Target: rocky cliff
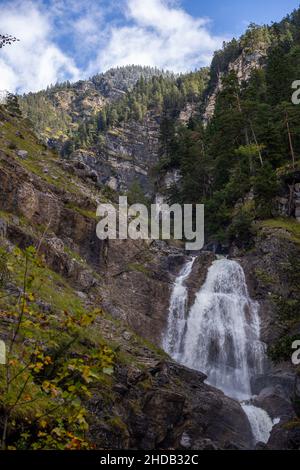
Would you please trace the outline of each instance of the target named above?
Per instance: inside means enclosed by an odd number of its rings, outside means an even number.
[[[106,133],[100,146],[95,147],[88,150],[77,150],[71,154],[71,160],[82,165],[80,169],[92,171],[95,179],[99,184],[104,185],[115,191],[121,192],[125,192],[137,181],[144,190],[145,194],[153,195],[154,190],[153,183],[149,177],[151,169],[158,163],[159,159],[158,153],[159,147],[159,120],[154,116],[148,115],[140,122],[133,121],[111,129]]]
[[[65,429],[72,424],[58,424],[57,418],[47,410],[50,403],[63,400],[52,375],[45,372],[30,375],[30,394],[39,393],[37,412],[32,409],[29,400],[22,414],[13,413],[14,425],[9,421],[6,442],[11,448],[25,447],[70,448],[83,445],[104,449],[133,448],[152,449],[176,447],[200,449],[221,448],[249,448],[252,440],[248,422],[239,404],[204,383],[205,375],[175,364],[160,350],[136,334],[155,340],[163,328],[167,309],[169,287],[183,260],[181,251],[166,245],[123,242],[113,242],[106,246],[95,237],[95,210],[97,202],[106,199],[92,179],[77,175],[73,167],[67,166],[50,150],[41,145],[23,121],[1,110],[0,144],[1,218],[1,246],[13,263],[16,245],[21,251],[33,245],[45,264],[34,269],[41,269],[41,279],[36,272],[30,284],[31,292],[24,320],[28,326],[19,335],[16,346],[20,358],[26,355],[32,343],[46,346],[50,358],[65,340],[71,341],[63,361],[74,368],[74,357],[89,364],[91,351],[113,356],[113,367],[99,368],[102,362],[94,362],[84,370],[87,375],[90,366],[98,372],[85,381],[86,399],[77,394],[77,400],[83,400],[81,406],[82,426],[73,424],[68,438]],[[1,289],[7,294],[1,298],[1,339],[8,340],[14,320],[10,312],[17,291],[22,293],[22,271],[14,267]],[[85,313],[94,308],[98,309],[92,325],[84,327],[76,321],[76,340],[72,339],[72,331],[75,315],[85,319]],[[37,426],[31,415],[36,412],[48,417]],[[48,343],[40,342],[41,335],[56,338],[50,349]],[[36,315],[40,318],[33,333],[31,325]],[[70,317],[69,330],[64,329],[66,315]],[[53,394],[48,396],[46,386],[52,385]],[[5,414],[3,410],[0,420],[2,427]],[[44,442],[45,431],[49,438],[49,442]],[[71,404],[64,404],[67,414]]]
[[[109,105],[119,101],[129,92],[133,89],[139,79],[144,79],[146,83],[153,77],[165,77],[169,79],[173,75],[150,67],[129,66],[109,70],[105,73],[96,75],[90,79],[72,84],[68,83],[58,84],[44,91],[24,96],[20,99],[23,114],[32,121],[35,131],[48,146],[62,152],[66,141],[74,142],[76,134],[82,126],[88,125],[93,120],[97,120],[97,113]],[[118,125],[113,125],[104,133],[96,144],[82,145],[69,156],[71,160],[82,164],[82,169],[88,169],[92,176],[99,184],[106,185],[111,189],[117,191],[127,191],[136,180],[144,189],[146,193],[153,195],[153,183],[149,177],[150,171],[158,162],[159,132],[160,118],[155,111],[148,113],[140,120],[134,120]]]
[[[0,299],[0,335],[6,342],[18,324],[16,313],[20,308],[26,324],[19,334],[12,367],[23,366],[26,358],[32,371],[28,377],[30,388],[22,413],[14,409],[10,416],[11,392],[17,399],[20,383],[12,391],[1,375],[1,391],[6,400],[1,401],[0,426],[9,428],[5,445],[13,448],[182,449],[242,449],[254,447],[248,420],[240,404],[205,383],[205,375],[176,364],[160,349],[166,325],[171,290],[175,279],[187,258],[181,244],[176,242],[118,240],[100,241],[96,236],[96,208],[99,202],[113,202],[137,181],[147,197],[155,198],[158,205],[164,201],[164,190],[176,189],[181,194],[180,155],[172,153],[178,136],[186,146],[178,147],[185,153],[185,184],[193,200],[197,200],[200,179],[207,202],[216,192],[218,197],[209,207],[219,218],[218,233],[232,221],[230,241],[214,243],[214,238],[199,255],[186,282],[188,308],[192,305],[217,252],[237,260],[244,268],[251,297],[259,302],[262,339],[267,346],[268,366],[266,373],[253,379],[254,404],[267,411],[272,419],[279,419],[264,449],[299,449],[299,370],[291,362],[292,342],[300,336],[299,303],[299,173],[292,146],[281,142],[282,133],[290,131],[282,112],[271,127],[273,141],[269,142],[269,128],[261,130],[264,114],[256,128],[246,119],[237,105],[236,89],[229,84],[221,106],[219,129],[211,128],[211,134],[221,129],[220,140],[210,142],[200,121],[209,122],[214,114],[217,97],[223,89],[223,79],[233,72],[246,108],[247,99],[242,95],[253,71],[265,67],[269,43],[261,39],[265,28],[253,28],[247,36],[226,46],[213,60],[202,119],[200,115],[202,99],[187,92],[181,81],[168,81],[173,93],[158,94],[151,109],[135,109],[136,116],[102,123],[88,129],[88,125],[108,103],[120,103],[127,91],[133,89],[140,75],[149,80],[157,71],[135,68],[121,69],[74,84],[63,84],[40,94],[24,97],[24,113],[35,122],[35,133],[28,121],[1,107],[0,112],[0,285],[3,294]],[[52,401],[66,409],[67,419],[63,420],[49,409]],[[32,116],[29,111],[43,106],[48,118],[37,127],[39,114]],[[28,256],[35,269],[27,283],[27,268]],[[268,206],[268,216],[252,213],[263,205]],[[67,140],[71,145],[70,153],[58,155]],[[269,111],[267,122],[271,121],[272,104],[266,102],[262,108]],[[219,172],[217,191],[214,186],[214,169]],[[262,186],[264,199],[254,200]],[[162,169],[153,181],[153,167]],[[214,162],[214,150],[224,150]],[[143,105],[148,95],[141,93],[139,98]],[[275,178],[265,184],[271,169]],[[271,150],[262,156],[262,152],[269,144]],[[79,132],[80,127],[84,138],[79,142]],[[250,105],[257,106],[256,95]],[[32,106],[31,100],[37,100],[38,106]],[[195,160],[204,167],[196,168]],[[195,184],[190,189],[189,178]]]

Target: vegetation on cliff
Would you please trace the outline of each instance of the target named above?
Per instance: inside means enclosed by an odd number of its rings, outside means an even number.
[[[176,187],[171,188],[170,194],[173,201],[182,202],[201,202],[206,204],[206,221],[207,235],[223,242],[246,242],[251,236],[251,227],[254,220],[272,217],[275,213],[273,200],[276,195],[284,194],[286,189],[278,174],[281,168],[289,165],[295,172],[300,153],[299,128],[300,108],[291,103],[293,81],[300,77],[300,45],[297,27],[299,20],[299,10],[280,23],[268,28],[251,26],[239,42],[226,44],[223,51],[217,54],[210,71],[213,78],[217,60],[224,60],[224,72],[229,62],[235,59],[240,53],[249,54],[263,44],[267,51],[265,65],[253,70],[248,81],[240,80],[234,68],[222,76],[221,89],[217,95],[214,116],[205,127],[200,120],[191,120],[187,127],[179,127],[172,138],[172,152],[169,158],[164,161],[165,169],[177,168],[182,176]],[[296,207],[290,207],[287,215],[292,216]]]

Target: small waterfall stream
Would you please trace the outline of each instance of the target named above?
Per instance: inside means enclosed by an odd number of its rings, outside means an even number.
[[[265,411],[248,403],[251,398],[251,377],[263,372],[265,364],[265,345],[260,340],[260,330],[259,305],[251,299],[249,295],[243,269],[236,261],[222,259],[215,261],[209,269],[205,283],[198,292],[194,304],[188,313],[187,308],[188,291],[184,284],[191,273],[195,258],[186,263],[175,282],[170,302],[167,328],[163,343],[164,349],[178,362],[196,370],[206,373],[208,377],[207,382],[220,389],[227,395],[241,402],[243,408],[248,417],[255,442],[267,442],[274,423]]]
[[[182,349],[185,330],[187,320],[186,317],[188,293],[187,289],[184,283],[188,278],[191,273],[194,262],[196,258],[193,258],[185,264],[175,281],[170,301],[167,331],[163,341],[163,347],[170,355],[172,357],[179,362],[181,361]]]

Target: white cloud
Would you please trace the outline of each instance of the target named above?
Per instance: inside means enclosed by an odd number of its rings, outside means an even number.
[[[37,5],[30,1],[21,1],[9,5],[7,4],[0,6],[0,31],[6,33],[15,35],[21,40],[11,46],[4,47],[1,51],[0,60],[0,89],[6,89],[19,92],[34,91],[41,89],[50,84],[67,78],[74,80],[79,79],[80,73],[73,59],[63,53],[53,40],[55,36],[51,22],[51,18],[40,10]]]
[[[127,7],[126,14],[129,25],[112,27],[109,32],[107,45],[99,53],[96,61],[90,63],[90,72],[94,71],[100,67],[105,69],[119,65],[134,64],[149,65],[181,72],[193,69],[200,66],[208,65],[214,51],[220,47],[224,38],[214,36],[209,30],[209,21],[205,18],[194,18],[182,9],[165,0],[127,0]]]
[[[16,35],[21,41],[0,50],[0,89],[7,89],[20,92],[34,91],[44,88],[49,84],[68,79],[73,80],[84,78],[112,67],[130,64],[148,65],[180,72],[191,70],[210,63],[212,53],[222,45],[223,38],[213,35],[210,30],[210,21],[205,18],[195,18],[180,8],[180,0],[124,0],[120,2],[116,0],[14,0],[0,0],[0,32]]]

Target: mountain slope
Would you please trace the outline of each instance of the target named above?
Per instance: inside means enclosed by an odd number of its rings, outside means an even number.
[[[57,84],[39,92],[26,94],[20,100],[23,114],[31,120],[37,133],[44,138],[57,138],[69,135],[72,129],[76,132],[79,123],[89,118],[101,110],[105,104],[115,101],[123,97],[126,92],[131,90],[141,77],[148,82],[154,76],[167,76],[171,75],[155,68],[136,66],[128,66],[108,70],[107,72],[93,76],[88,80],[82,80],[72,84],[68,82]]]
[[[93,169],[99,184],[105,184],[115,190],[127,191],[136,182],[144,187],[144,192],[149,195],[153,195],[154,187],[150,177],[151,171],[165,152],[164,148],[172,136],[172,122],[178,118],[188,121],[189,117],[199,109],[201,95],[207,79],[207,69],[180,77],[154,69],[132,66],[109,71],[90,80],[72,84],[63,84],[35,94],[30,94],[21,98],[21,107],[24,114],[32,121],[35,131],[49,145],[59,150],[63,157],[77,160]]]
[[[11,449],[124,449],[129,448],[154,449],[186,446],[185,434],[189,436],[189,446],[196,448],[237,446],[245,449],[251,442],[249,426],[239,405],[204,383],[205,376],[175,364],[160,350],[135,334],[123,320],[129,314],[133,325],[143,314],[130,307],[129,313],[120,303],[118,311],[111,306],[112,296],[107,295],[115,277],[133,279],[138,273],[141,282],[146,282],[150,274],[149,258],[157,277],[160,263],[164,266],[179,252],[166,246],[164,253],[143,243],[111,243],[108,248],[96,238],[95,209],[97,202],[106,200],[105,196],[86,175],[79,176],[52,151],[42,146],[24,121],[1,108],[0,113],[0,225],[1,229],[0,250],[0,337],[9,345],[14,334],[7,369],[10,379],[6,381],[5,366],[0,367],[1,412],[0,427],[5,429],[2,445]],[[166,275],[166,291],[173,273],[162,267],[159,276]],[[152,284],[160,295],[162,279],[153,277]],[[127,298],[136,299],[137,293],[127,287]],[[108,307],[115,318],[106,312]]]
[[[14,324],[14,305],[4,299],[13,292],[22,293],[25,248],[33,244],[44,259],[45,269],[26,297],[29,307],[16,352],[18,359],[29,356],[41,324],[51,339],[51,355],[47,349],[47,338],[41,342],[43,361],[47,353],[54,362],[58,351],[74,340],[64,357],[76,373],[60,383],[61,363],[47,386],[58,388],[58,401],[64,392],[72,392],[82,405],[78,417],[69,429],[52,413],[45,429],[62,427],[73,434],[73,439],[63,433],[62,441],[45,442],[41,425],[26,423],[36,411],[26,407],[25,416],[16,414],[17,431],[10,430],[9,443],[20,447],[22,426],[44,447],[76,445],[77,437],[81,447],[94,445],[98,448],[213,448],[252,447],[249,427],[239,405],[204,383],[204,376],[174,364],[158,349],[165,326],[171,286],[186,254],[172,242],[99,241],[96,236],[95,209],[99,201],[115,200],[119,194],[126,192],[134,203],[155,198],[182,203],[206,203],[206,250],[200,254],[188,282],[190,303],[203,283],[215,251],[237,259],[244,268],[251,297],[261,304],[262,338],[267,345],[270,362],[267,373],[253,381],[256,404],[266,410],[272,418],[282,418],[272,432],[267,448],[299,448],[299,376],[297,368],[290,361],[293,341],[299,337],[299,265],[300,151],[299,128],[300,108],[291,104],[291,82],[300,76],[299,9],[282,22],[268,27],[251,26],[239,41],[233,40],[215,55],[210,72],[203,70],[180,77],[155,75],[135,81],[136,70],[129,71],[129,90],[121,69],[105,78],[60,87],[24,98],[36,127],[40,112],[49,115],[49,131],[45,128],[46,120],[39,129],[39,137],[45,137],[50,149],[37,140],[27,121],[3,109],[1,113],[1,215],[0,230],[3,236],[2,270],[3,288],[1,337],[7,338],[10,324]],[[45,365],[46,370],[29,377],[33,392],[40,393],[40,382],[48,378]],[[48,398],[44,396],[39,414],[49,406]],[[89,369],[83,369],[79,361],[87,358]],[[87,396],[78,391],[79,384],[87,387]],[[66,341],[62,344],[52,339],[61,336]],[[47,311],[54,323],[47,324]],[[32,448],[30,439],[22,445]],[[13,279],[7,277],[13,267]],[[15,254],[16,245],[23,250]],[[153,341],[154,347],[142,338]]]

